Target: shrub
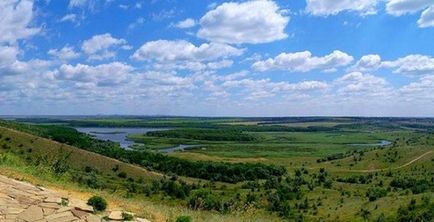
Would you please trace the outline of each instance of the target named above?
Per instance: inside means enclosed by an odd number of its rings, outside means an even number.
[[[188,202],[188,206],[193,209],[196,210],[214,210],[221,211],[222,209],[221,210],[222,199],[218,196],[212,193],[211,191],[207,190],[197,190],[192,196],[189,200]]]
[[[366,194],[367,198],[368,196],[369,201],[374,201],[387,195],[387,191],[386,189],[382,189],[377,187],[373,187],[369,188]]]
[[[177,216],[176,222],[192,222],[192,218],[189,216],[179,216],[178,218]]]
[[[132,221],[134,219],[133,215],[130,214],[125,212],[122,212],[122,217],[124,221]]]
[[[118,177],[126,179],[124,178],[127,178],[127,174],[124,172],[120,172],[118,175]]]
[[[99,196],[93,196],[88,200],[87,204],[93,207],[95,211],[104,211],[107,207],[107,203],[105,199]]]

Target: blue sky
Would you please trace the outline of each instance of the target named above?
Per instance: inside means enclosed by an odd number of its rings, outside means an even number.
[[[0,4],[0,70],[0,114],[16,115],[45,114],[114,114],[216,116],[306,116],[319,115],[342,116],[434,116],[434,2],[430,0],[314,0],[280,1],[263,0],[253,1],[194,1],[154,0],[135,1],[117,0],[3,0]]]

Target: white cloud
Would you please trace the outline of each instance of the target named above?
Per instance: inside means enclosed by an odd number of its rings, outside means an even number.
[[[369,74],[364,74],[360,72],[353,72],[345,75],[335,80],[335,83],[338,87],[337,93],[344,96],[352,96],[359,95],[363,97],[373,97],[377,96],[382,99],[390,94],[391,90],[386,80],[382,78]]]
[[[17,47],[9,46],[4,46],[0,45],[0,67],[4,67],[10,65],[10,64],[15,62],[19,51]]]
[[[387,13],[396,16],[400,16],[406,14],[413,13],[417,12],[426,8],[430,5],[434,4],[432,0],[387,0],[386,9]]]
[[[66,46],[61,49],[50,49],[48,52],[49,55],[59,58],[59,59],[64,61],[74,59],[79,57],[80,55],[79,53],[75,52],[75,50],[70,46]]]
[[[221,58],[227,58],[233,56],[240,56],[244,50],[233,47],[225,44],[215,43],[205,43],[199,46],[196,46],[191,43],[184,40],[168,41],[170,40],[159,40],[147,42],[143,45],[133,54],[132,58],[138,60],[143,60],[170,61],[188,60],[193,61],[210,61],[215,60]]]
[[[329,54],[322,57],[318,57],[312,56],[311,52],[307,51],[291,53],[282,53],[274,58],[268,58],[270,59],[255,62],[252,66],[253,69],[257,71],[282,70],[293,72],[307,72],[312,70],[319,69],[326,72],[331,71],[335,71],[336,68],[349,65],[353,61],[353,57],[341,51],[336,50]]]
[[[420,28],[434,27],[434,5],[431,6],[422,12],[420,19],[417,21]]]
[[[135,28],[144,24],[145,20],[143,17],[140,17],[136,19],[133,23],[129,24],[128,29],[130,29],[130,30]]]
[[[55,76],[59,79],[63,80],[67,80],[79,82],[86,82],[93,83],[97,86],[109,86],[118,85],[127,81],[130,75],[134,68],[130,66],[123,63],[117,62],[113,62],[111,63],[98,65],[96,66],[91,66],[83,64],[72,65],[68,64],[63,64],[59,69]]]
[[[393,61],[386,61],[382,62],[382,67],[387,68],[394,69],[393,72],[396,73],[407,75],[418,75],[433,74],[434,72],[434,58],[429,56],[416,54],[414,55],[409,55],[398,59]]]
[[[13,43],[18,40],[27,38],[36,34],[41,30],[38,28],[34,28],[30,27],[33,17],[33,0],[2,0],[0,3],[0,13],[1,17],[0,22],[0,43],[4,42]]]
[[[77,19],[77,15],[75,14],[67,14],[59,20],[61,21],[59,22],[65,22],[69,21],[70,22],[75,23]]]
[[[222,61],[212,62],[207,63],[207,66],[211,69],[218,69],[230,67],[232,66],[233,62],[232,60],[220,60]]]
[[[318,91],[325,90],[329,87],[327,83],[318,81],[304,81],[296,83],[291,83],[282,81],[278,82],[274,82],[269,79],[236,79],[234,80],[230,80],[224,81],[221,85],[225,91],[235,88],[239,88],[243,91],[245,95],[245,99],[250,100],[257,100],[271,97],[279,95],[284,97],[288,95],[299,95],[305,93],[312,93]]]
[[[367,15],[376,14],[376,7],[379,0],[306,0],[307,5],[306,7],[306,11],[311,14],[317,16],[324,16],[335,15],[341,12],[346,11],[351,11],[356,12],[362,15]]]
[[[431,0],[388,0],[386,5],[386,9],[387,13],[396,16],[401,16],[407,14],[411,14],[416,13],[423,10],[420,17],[417,22],[420,28],[434,27],[434,2]]]
[[[369,54],[371,55],[366,55],[361,57],[361,58],[355,65],[350,68],[351,71],[357,71],[364,72],[376,70],[381,67],[381,58],[379,55],[375,54]]]
[[[69,3],[68,7],[72,8],[75,7],[83,7],[87,2],[87,0],[70,0]]]
[[[192,27],[196,26],[196,21],[190,18],[188,18],[184,20],[179,22],[174,26],[181,29],[193,28]]]
[[[411,93],[420,92],[418,93],[429,91],[434,91],[434,75],[428,75],[430,76],[425,76],[421,78],[420,78],[419,82],[413,82],[409,84],[404,86],[401,88],[401,92],[407,93]],[[434,96],[434,93],[429,93],[433,96]]]
[[[413,82],[406,85],[399,89],[401,96],[407,100],[412,100],[417,101],[426,99],[430,101],[431,103],[434,98],[434,75],[430,75],[420,78],[418,82]]]
[[[257,0],[239,3],[233,2],[224,3],[206,13],[200,20],[200,29],[197,34],[198,37],[212,41],[237,44],[246,43],[250,43],[254,44],[271,42],[287,38],[287,35],[284,30],[289,21],[289,17],[285,15],[284,10],[279,9],[279,6],[274,2],[270,0],[265,0],[261,1]]]
[[[17,56],[19,55],[19,50],[17,46],[4,46],[0,45],[0,78],[7,76],[22,75],[30,73],[36,73],[43,72],[53,64],[49,61],[34,59],[27,61],[22,61],[18,60]]]
[[[152,67],[157,70],[176,70],[174,69],[183,70],[197,71],[210,70],[216,70],[231,67],[234,61],[225,59],[224,60],[213,62],[207,62],[209,63],[194,61],[174,61],[163,63],[154,63]]]
[[[96,0],[69,0],[68,8],[72,9],[73,8],[83,8],[88,7],[88,8],[93,10],[95,6],[96,2],[97,4]]]
[[[82,51],[89,56],[89,60],[102,60],[112,58],[116,56],[115,48],[129,49],[132,48],[128,45],[126,40],[113,38],[110,33],[105,33],[107,34],[96,35],[89,39],[84,41],[81,47]]]

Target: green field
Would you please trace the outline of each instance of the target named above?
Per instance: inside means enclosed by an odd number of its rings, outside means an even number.
[[[93,117],[76,119],[58,118],[21,119],[0,122],[0,169],[17,172],[72,189],[101,193],[110,196],[139,214],[150,215],[157,221],[174,221],[178,215],[191,215],[195,221],[434,221],[434,124],[432,119],[400,118],[337,118],[317,117],[297,118],[204,118],[182,117]],[[122,150],[117,143],[97,140],[74,130],[73,126],[106,127],[161,127],[165,130],[127,136],[138,144],[131,150]],[[193,144],[198,146],[190,150],[160,154],[159,149],[180,145]],[[140,211],[133,206],[148,204]],[[383,140],[389,142],[380,145]]]

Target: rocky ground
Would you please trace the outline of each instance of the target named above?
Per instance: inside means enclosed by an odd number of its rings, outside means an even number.
[[[88,206],[85,201],[65,197],[53,191],[27,183],[19,181],[2,176],[0,176],[0,222],[68,222],[72,221],[83,222],[121,221],[122,221],[122,211],[114,211],[101,215],[94,215],[92,207]],[[149,220],[139,218],[135,218],[134,221],[141,222],[149,222]]]

